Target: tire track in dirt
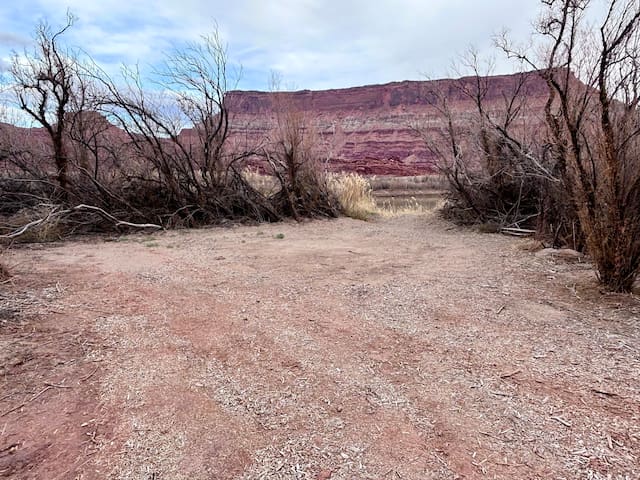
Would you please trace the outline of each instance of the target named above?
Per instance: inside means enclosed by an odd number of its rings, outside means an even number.
[[[370,224],[348,220],[167,233],[145,244],[145,237],[131,236],[124,242],[93,245],[71,244],[41,257],[43,265],[87,266],[82,286],[72,279],[66,302],[91,323],[103,346],[102,402],[112,415],[113,441],[96,454],[94,468],[111,472],[111,478],[487,478],[547,478],[557,476],[601,478],[638,473],[638,358],[637,305],[614,307],[577,300],[570,294],[589,284],[585,270],[551,262],[514,249],[517,240],[456,230],[429,216],[391,218]],[[594,385],[607,394],[593,394]]]

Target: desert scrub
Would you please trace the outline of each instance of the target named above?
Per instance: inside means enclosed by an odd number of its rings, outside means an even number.
[[[381,216],[386,217],[401,215],[421,214],[430,212],[441,208],[443,202],[441,198],[436,198],[426,201],[425,200],[421,201],[413,196],[409,198],[402,198],[398,200],[393,199],[383,200],[378,208],[378,212]]]
[[[373,196],[373,192],[370,184],[365,178],[358,174],[354,173],[346,174],[333,174],[329,176],[329,187],[338,199],[342,212],[346,215],[353,218],[365,220],[372,214],[377,212],[376,202]]]

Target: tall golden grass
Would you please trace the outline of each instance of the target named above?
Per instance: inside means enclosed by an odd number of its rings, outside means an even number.
[[[357,219],[366,220],[376,215],[388,217],[397,215],[420,214],[433,210],[433,206],[429,206],[412,197],[399,201],[384,200],[377,202],[374,193],[377,185],[379,190],[397,189],[410,190],[416,190],[417,186],[421,186],[426,190],[438,190],[440,179],[433,176],[385,178],[382,186],[378,177],[367,178],[355,173],[327,173],[327,183],[330,191],[338,200],[342,214]],[[278,187],[274,177],[262,174],[253,170],[246,170],[243,174],[253,187],[268,195],[275,193]],[[405,186],[411,184],[411,189]],[[391,184],[393,188],[386,185]]]
[[[330,189],[338,199],[342,212],[346,215],[353,218],[365,220],[377,212],[377,206],[373,194],[373,190],[368,180],[361,176],[355,173],[349,173],[345,174],[329,174],[328,183]]]

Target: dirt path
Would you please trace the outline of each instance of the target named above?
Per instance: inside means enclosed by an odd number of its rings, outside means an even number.
[[[336,479],[640,479],[640,303],[635,297],[600,295],[588,265],[538,257],[522,249],[523,241],[456,229],[430,215],[409,215],[367,223],[346,219],[330,221],[128,236],[116,242],[91,241],[14,251],[9,259],[16,277],[0,303],[0,477],[27,479]]]

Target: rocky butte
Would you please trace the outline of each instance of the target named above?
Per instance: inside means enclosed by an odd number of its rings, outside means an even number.
[[[317,133],[330,170],[339,171],[353,171],[365,174],[412,175],[433,172],[436,157],[428,144],[438,141],[445,119],[436,107],[437,98],[446,98],[449,107],[458,121],[472,121],[476,108],[472,99],[463,90],[475,88],[477,77],[428,81],[407,81],[334,90],[284,92],[232,91],[227,94],[226,102],[230,112],[233,136],[236,140],[254,144],[265,143],[279,123],[278,119],[290,112],[298,112],[308,128]],[[504,75],[482,78],[481,82],[486,91],[483,104],[489,110],[500,111],[521,77],[520,75]],[[548,95],[547,85],[536,72],[526,74],[526,81],[521,92],[526,99],[528,120],[537,123]]]

